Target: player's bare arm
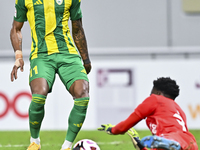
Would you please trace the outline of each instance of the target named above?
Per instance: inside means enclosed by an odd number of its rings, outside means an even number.
[[[12,44],[15,54],[15,58],[16,60],[11,73],[11,81],[14,81],[14,79],[17,79],[17,71],[19,67],[21,71],[23,71],[24,61],[23,62],[22,49],[22,37],[21,28],[22,28],[24,23],[22,22],[13,21],[12,27],[10,33],[11,44]]]
[[[86,69],[86,72],[89,73],[91,69],[91,64],[88,53],[87,43],[83,27],[82,26],[82,19],[80,19],[72,21],[72,35],[77,48],[78,48],[80,54],[83,60],[85,69]]]

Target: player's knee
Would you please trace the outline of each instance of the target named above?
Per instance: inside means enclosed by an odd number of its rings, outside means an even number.
[[[80,89],[82,90],[78,90],[74,92],[74,98],[77,99],[78,98],[89,97],[89,94],[87,89]]]
[[[34,88],[36,89],[32,89],[32,93],[35,94],[43,95],[47,96],[48,92],[49,91],[45,88]]]
[[[89,97],[89,83],[87,81],[83,80],[76,80],[72,85],[69,90],[69,91],[72,95],[74,99],[86,97]]]
[[[31,91],[33,94],[36,94],[48,96],[47,95],[49,91],[49,87],[48,84],[46,80],[42,78],[39,78],[35,79],[30,83]]]

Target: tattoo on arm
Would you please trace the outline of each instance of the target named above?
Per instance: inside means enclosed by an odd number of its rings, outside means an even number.
[[[21,51],[22,49],[22,37],[18,36],[19,43],[19,47]]]
[[[22,22],[13,21],[13,23],[10,33],[10,37],[12,45],[14,50],[22,50],[22,37],[21,28],[22,28],[24,23]]]
[[[81,19],[73,21],[72,22],[72,33],[74,41],[83,60],[89,59],[87,45],[87,43],[83,28],[82,29],[82,24]]]

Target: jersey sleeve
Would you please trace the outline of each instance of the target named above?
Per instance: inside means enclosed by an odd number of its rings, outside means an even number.
[[[114,134],[122,134],[126,132],[132,127],[134,126],[141,120],[140,117],[135,114],[135,112],[133,112],[126,120],[122,121],[112,128],[111,132]]]
[[[157,107],[158,106],[157,99],[155,96],[152,95],[147,98],[139,105],[138,106],[135,110],[135,113],[142,119],[144,119],[152,114],[153,114]]]
[[[73,20],[77,20],[81,18],[82,18],[82,13],[80,8],[81,0],[72,0],[72,4],[70,10],[70,19]]]
[[[27,15],[26,17],[27,9],[25,6],[25,0],[16,0],[15,5],[15,13],[14,20],[19,22],[23,22],[27,21]]]

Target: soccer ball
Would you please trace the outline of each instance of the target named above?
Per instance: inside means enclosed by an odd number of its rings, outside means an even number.
[[[74,145],[73,150],[100,150],[100,149],[96,142],[93,141],[89,139],[83,139],[79,141]]]

